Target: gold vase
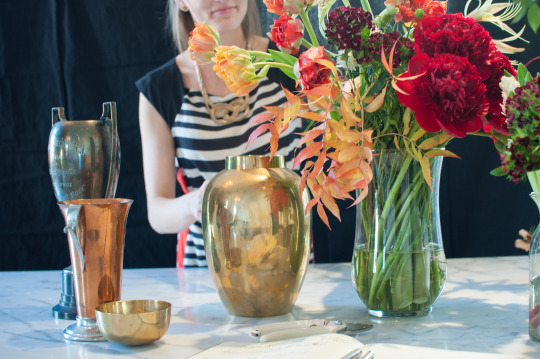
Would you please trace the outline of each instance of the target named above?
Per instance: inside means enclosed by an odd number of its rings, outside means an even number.
[[[306,190],[301,196],[299,192],[300,177],[296,173],[284,167],[284,159],[280,156],[236,156],[226,158],[226,169],[220,172],[209,184],[204,194],[202,215],[203,233],[205,248],[209,269],[221,299],[228,311],[234,315],[250,317],[263,317],[280,315],[290,312],[297,298],[306,272],[309,259],[311,238],[311,212],[305,213],[305,207],[310,199]]]

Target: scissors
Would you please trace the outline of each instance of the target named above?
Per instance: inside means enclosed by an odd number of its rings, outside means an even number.
[[[325,333],[356,333],[362,331],[371,329],[374,325],[366,323],[346,323],[340,320],[334,320],[314,319],[312,320],[303,320],[274,323],[259,326],[251,328],[249,332],[250,336],[255,338],[259,338],[260,342],[266,342],[289,339]]]

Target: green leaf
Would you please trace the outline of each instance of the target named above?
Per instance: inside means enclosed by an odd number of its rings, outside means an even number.
[[[403,115],[404,129],[403,135],[407,135],[410,129],[411,110],[409,107],[407,107]]]
[[[297,62],[297,58],[291,55],[278,51],[270,49],[268,49],[268,51],[274,60],[274,61],[286,64],[293,66]]]
[[[529,8],[527,15],[527,19],[530,26],[534,32],[536,34],[540,26],[540,7],[536,4],[531,4]]]
[[[282,72],[286,75],[292,79],[296,81],[297,79],[297,78],[294,74],[294,73],[290,71],[285,69],[281,69]]]
[[[340,113],[336,111],[331,111],[330,113],[330,117],[335,120],[337,121],[341,120],[342,117]]]
[[[517,77],[518,81],[520,85],[521,86],[525,85],[525,84],[527,81],[527,74],[529,74],[528,70],[527,69],[524,65],[520,63],[518,66]]]
[[[401,149],[399,145],[399,141],[397,135],[394,135],[394,143],[396,148],[400,151],[401,151]]]
[[[497,176],[505,176],[506,174],[502,169],[502,167],[498,167],[494,169],[490,172],[490,175]]]
[[[420,128],[409,138],[413,141],[416,141],[421,138],[425,133],[426,135],[426,131],[421,128]]]
[[[443,150],[438,149],[434,150],[431,150],[425,153],[425,157],[431,158],[439,156],[447,157],[460,158],[459,156],[452,152],[447,150]]]
[[[322,3],[318,4],[318,10],[319,26],[320,34],[325,37],[325,32],[326,28],[325,23],[326,17],[328,13],[329,12],[336,1],[337,0],[329,0],[331,1],[326,1]]]
[[[422,157],[420,163],[421,167],[423,176],[426,182],[432,190],[431,172],[429,158],[427,157]]]

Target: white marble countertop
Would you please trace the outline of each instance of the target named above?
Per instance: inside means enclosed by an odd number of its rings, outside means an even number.
[[[172,315],[169,329],[163,338],[152,344],[140,347],[128,347],[108,342],[78,343],[65,341],[61,332],[73,321],[53,319],[50,309],[59,302],[61,290],[61,271],[0,272],[0,358],[116,358],[122,356],[133,358],[186,358],[224,341],[255,342],[248,334],[248,329],[257,324],[300,319],[342,319],[349,322],[371,321],[375,327],[354,337],[375,352],[375,358],[476,358],[540,358],[540,344],[530,341],[528,334],[528,258],[524,256],[508,257],[448,259],[448,279],[442,295],[435,304],[431,314],[423,318],[385,319],[370,317],[355,291],[350,278],[350,267],[348,263],[311,265],[294,309],[289,315],[260,319],[236,317],[229,314],[221,303],[207,269],[132,269],[123,271],[122,299],[158,299],[172,302]]]

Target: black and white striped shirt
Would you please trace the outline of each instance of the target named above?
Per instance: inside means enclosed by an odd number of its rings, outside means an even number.
[[[177,163],[186,181],[189,191],[199,188],[205,180],[209,180],[225,167],[225,157],[249,154],[269,154],[270,133],[260,136],[246,148],[249,135],[258,125],[249,122],[253,117],[266,111],[262,106],[281,106],[287,101],[280,84],[291,89],[292,81],[277,69],[271,69],[268,74],[249,95],[250,110],[244,120],[227,124],[219,124],[213,121],[208,114],[200,91],[184,88],[181,75],[173,58],[167,63],[138,80],[136,84],[139,90],[170,125],[175,144]],[[197,222],[190,226],[185,251],[184,266],[207,266],[201,224]],[[284,155],[288,169],[292,167],[294,151],[300,139],[295,133],[301,132],[301,121],[296,119],[280,137],[278,154]],[[224,97],[208,95],[213,103],[230,102],[236,97],[231,94]]]

